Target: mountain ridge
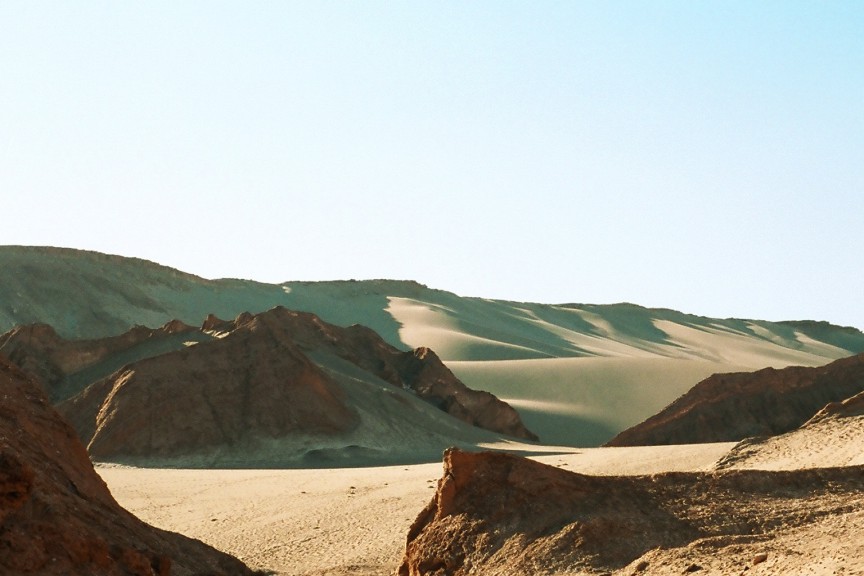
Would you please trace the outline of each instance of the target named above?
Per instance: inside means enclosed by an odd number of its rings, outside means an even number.
[[[118,337],[90,340],[64,340],[46,325],[18,327],[0,337],[0,353],[42,381],[87,446],[90,456],[101,461],[188,466],[268,467],[316,464],[316,454],[329,454],[351,464],[436,458],[447,445],[514,440],[537,441],[537,437],[523,426],[516,411],[490,393],[466,388],[428,347],[405,352],[388,345],[371,329],[358,325],[345,328],[326,323],[313,314],[276,307],[260,314],[243,313],[230,322],[209,315],[199,330],[175,321],[157,329],[137,327]]]

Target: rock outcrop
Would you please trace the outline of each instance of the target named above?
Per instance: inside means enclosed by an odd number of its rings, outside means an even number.
[[[770,436],[784,433],[798,428],[829,403],[841,402],[864,390],[864,353],[835,361],[822,367],[792,367],[781,369],[768,368],[750,373],[716,374],[701,382],[658,414],[616,436],[606,445],[613,446],[658,445],[734,441],[755,436]]]
[[[0,336],[0,352],[21,368],[38,379],[54,403],[63,400],[79,392],[82,386],[101,376],[106,376],[125,363],[182,347],[185,337],[195,338],[194,328],[176,320],[167,323],[158,329],[137,326],[118,336],[87,340],[68,340],[59,336],[52,326],[45,324],[35,324],[19,326]]]
[[[51,406],[36,382],[0,356],[0,387],[4,399],[0,407],[0,574],[91,575],[180,576],[197,574],[230,575],[250,575],[251,571],[238,560],[215,550],[198,541],[154,528],[140,521],[119,506],[93,468],[85,450],[72,429]]]
[[[328,324],[313,314],[295,312],[279,307],[258,315],[244,314],[229,322],[210,315],[200,331],[184,331],[179,335],[190,345],[133,362],[94,382],[59,407],[86,443],[92,457],[101,460],[174,457],[227,448],[236,453],[257,443],[299,435],[334,437],[352,432],[363,420],[351,394],[364,381],[380,384],[366,387],[380,396],[388,387],[421,400],[467,424],[517,438],[537,440],[524,426],[515,410],[489,393],[471,390],[458,380],[430,349],[402,352],[383,341],[373,330],[357,325],[345,328]],[[56,354],[43,358],[31,352],[29,365],[43,366],[52,362]],[[56,344],[41,349],[59,350],[64,346]],[[400,413],[390,413],[388,418],[404,418]]]
[[[652,574],[657,550],[687,550],[699,546],[716,547],[769,539],[773,536],[830,516],[856,513],[864,502],[864,466],[788,472],[736,471],[709,473],[668,473],[651,476],[593,477],[569,472],[516,456],[497,453],[469,453],[453,450],[445,453],[443,474],[434,496],[409,530],[404,558],[398,570],[398,576],[538,575],[545,574],[601,573],[619,570],[628,574],[647,569]]]

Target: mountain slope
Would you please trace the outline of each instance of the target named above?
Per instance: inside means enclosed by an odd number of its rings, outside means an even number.
[[[769,565],[755,568],[756,573],[800,573],[802,559],[794,557],[789,568],[787,542],[818,537],[835,551],[850,545],[860,559],[864,478],[862,466],[813,470],[771,471],[745,470],[665,473],[648,476],[586,476],[507,454],[451,452],[444,454],[444,471],[434,496],[409,529],[405,553],[397,575],[405,576],[614,574],[742,574],[753,567],[754,551],[768,553],[760,562],[770,559]],[[856,568],[856,557],[842,562],[838,568]]]

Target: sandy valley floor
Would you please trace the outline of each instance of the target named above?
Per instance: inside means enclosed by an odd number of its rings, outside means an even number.
[[[106,465],[97,468],[120,504],[149,523],[199,539],[240,558],[253,568],[271,570],[281,575],[391,575],[400,561],[408,528],[431,497],[441,472],[441,463],[406,466],[312,470],[174,470],[130,468]],[[534,458],[548,464],[589,474],[647,474],[671,470],[699,470],[709,468],[734,445],[718,444],[668,447],[567,449],[543,448],[549,452]]]

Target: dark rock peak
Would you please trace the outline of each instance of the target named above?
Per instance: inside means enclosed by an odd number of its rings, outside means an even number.
[[[165,323],[160,329],[163,332],[170,334],[176,334],[194,331],[196,328],[181,321],[176,319],[174,319]]]
[[[622,432],[608,443],[609,446],[623,446],[736,441],[753,436],[768,436],[788,432],[802,425],[829,403],[842,401],[864,391],[864,354],[858,354],[815,368],[794,366],[781,369],[767,368],[754,372],[716,374],[704,380],[659,413],[642,423]]]

